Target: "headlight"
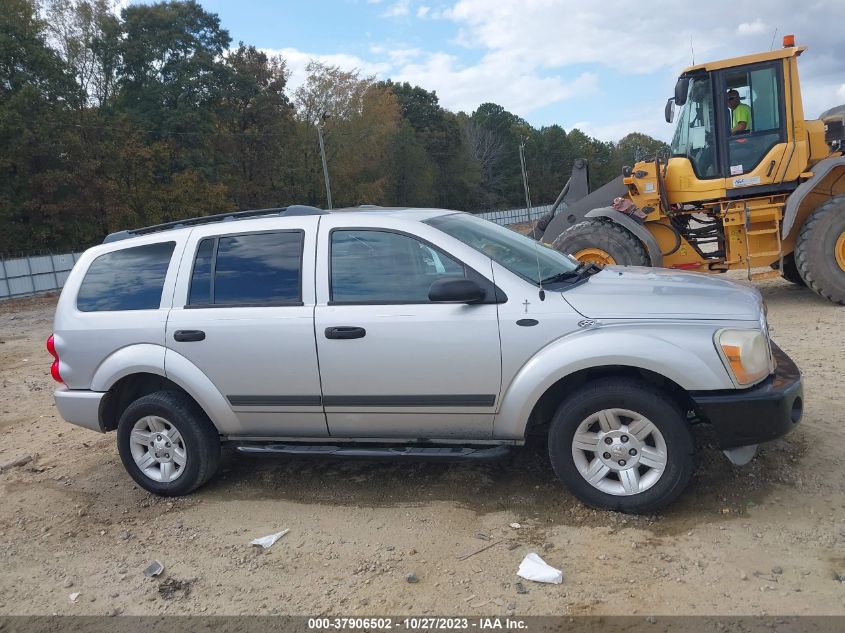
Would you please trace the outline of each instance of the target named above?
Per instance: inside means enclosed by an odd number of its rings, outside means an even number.
[[[743,386],[750,385],[766,377],[772,370],[769,344],[767,336],[763,332],[756,330],[741,330],[725,329],[717,332],[715,339],[717,349],[721,352],[722,358],[738,384]]]

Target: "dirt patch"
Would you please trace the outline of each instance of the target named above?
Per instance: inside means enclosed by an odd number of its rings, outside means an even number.
[[[124,472],[111,435],[101,435],[61,422],[54,409],[45,340],[51,331],[55,296],[0,303],[0,464],[29,453],[34,461],[0,474],[0,614],[190,614],[493,614],[845,614],[845,585],[834,577],[845,572],[845,398],[841,384],[845,368],[845,311],[790,283],[774,279],[759,286],[767,301],[774,338],[805,373],[806,418],[792,435],[764,447],[751,465],[737,469],[713,448],[702,451],[691,487],[667,512],[649,518],[586,509],[557,483],[539,442],[492,463],[423,462],[247,457],[226,453],[219,477],[189,498],[161,499],[138,489]],[[564,573],[564,585],[550,587],[519,579],[515,573],[521,559],[532,550]],[[289,528],[290,532],[265,552],[248,545],[251,539]],[[143,569],[155,558],[166,564],[165,579],[144,577]],[[496,540],[501,542],[462,561],[458,558]]]

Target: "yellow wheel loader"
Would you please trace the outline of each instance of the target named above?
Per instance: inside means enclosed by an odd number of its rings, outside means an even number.
[[[786,36],[783,49],[693,66],[683,71],[666,106],[666,121],[676,125],[669,156],[657,157],[624,168],[622,177],[542,220],[534,236],[582,261],[606,264],[654,266],[706,272],[745,269],[750,280],[780,276],[808,287],[835,303],[845,304],[845,105],[829,110],[818,120],[805,120],[796,61],[805,48],[795,46],[792,36]],[[586,169],[577,166],[570,181],[585,182]],[[565,189],[557,203],[567,198]]]

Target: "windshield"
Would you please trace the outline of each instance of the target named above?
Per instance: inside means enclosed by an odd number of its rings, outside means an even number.
[[[574,272],[579,262],[549,247],[543,245],[525,236],[486,220],[464,213],[457,213],[433,218],[425,222],[486,255],[505,268],[532,283],[539,285],[539,280],[548,280],[560,275]]]
[[[690,78],[687,100],[683,106],[677,120],[677,125],[671,145],[672,156],[689,157],[698,178],[716,177],[716,154],[714,144],[714,110],[709,75]]]

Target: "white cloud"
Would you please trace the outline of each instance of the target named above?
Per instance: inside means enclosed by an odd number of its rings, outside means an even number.
[[[436,91],[442,104],[449,109],[471,111],[484,101],[496,102],[523,118],[543,108],[543,117],[553,117],[568,130],[576,124],[600,138],[616,139],[635,129],[665,139],[672,131],[662,120],[663,98],[672,90],[673,75],[691,63],[690,43],[694,46],[696,63],[770,50],[773,32],[795,33],[798,44],[810,46],[799,62],[806,117],[810,117],[845,100],[845,41],[840,34],[845,18],[845,3],[841,0],[813,0],[796,13],[793,0],[768,0],[764,16],[755,0],[709,0],[706,11],[690,11],[690,5],[672,0],[652,0],[645,18],[640,6],[627,0],[605,0],[600,6],[568,0],[456,0],[420,5],[410,0],[392,0],[383,4],[384,16],[395,18],[414,14],[427,20],[440,20],[443,40],[401,46],[387,41],[373,42],[366,59],[353,55],[314,55],[294,49],[281,50],[292,72],[291,89],[302,83],[306,62],[313,57],[325,63],[414,84]],[[561,115],[550,115],[549,106],[568,102],[577,124]],[[468,50],[469,55],[454,51],[455,45]]]
[[[797,12],[793,0],[771,0],[766,3],[765,18],[748,19],[735,29],[724,16],[754,16],[760,14],[760,5],[754,0],[709,0],[706,11],[690,11],[690,4],[669,0],[652,0],[647,17],[642,16],[641,6],[628,0],[606,0],[600,5],[549,0],[458,0],[441,15],[455,24],[457,36],[453,43],[484,51],[484,60],[498,58],[510,60],[506,67],[531,75],[558,73],[564,75],[573,68],[586,69],[604,78],[608,69],[624,77],[651,75],[653,79],[640,81],[644,85],[654,85],[657,77],[676,72],[690,64],[692,42],[697,62],[726,58],[770,50],[774,27],[781,33],[795,33],[798,44],[810,46],[799,62],[806,115],[812,116],[835,103],[845,70],[845,40],[841,36],[841,24],[845,23],[845,3],[840,0],[813,0]],[[603,99],[621,97],[619,111],[624,113],[628,103],[644,103],[646,93],[628,81],[628,95],[614,94],[614,86],[603,82]],[[611,135],[620,124],[613,122],[591,128]],[[503,89],[499,86],[490,86],[491,92]],[[655,119],[658,126],[663,118],[656,114]]]
[[[604,117],[599,120],[591,118],[568,123],[566,130],[576,128],[589,135],[602,140],[617,141],[628,134],[634,132],[640,132],[664,141],[669,142],[674,131],[674,126],[666,123],[663,116],[664,100],[656,99],[651,99],[638,105],[621,108],[616,116]]]
[[[521,116],[543,107],[575,96],[595,94],[597,87],[597,76],[586,71],[567,80],[557,76],[543,76],[525,71],[503,56],[492,56],[475,65],[461,65],[455,57],[444,53],[424,53],[421,49],[371,47],[370,51],[383,57],[384,61],[365,60],[357,56],[344,54],[318,55],[291,48],[262,50],[269,55],[281,55],[286,61],[290,75],[287,86],[290,94],[306,80],[306,67],[309,61],[314,60],[346,70],[359,70],[364,76],[374,75],[381,79],[390,78],[397,82],[408,82],[436,92],[443,106],[454,111],[472,111],[485,102],[494,102]],[[509,77],[508,81],[502,81],[502,77]]]
[[[387,8],[383,14],[382,12],[382,17],[403,17],[409,14],[410,6],[410,0],[398,0]]]
[[[453,110],[473,111],[483,102],[494,102],[522,116],[540,108],[578,95],[593,94],[597,87],[597,76],[586,72],[566,81],[559,76],[543,76],[521,67],[511,59],[498,55],[486,57],[479,64],[461,66],[454,56],[441,53],[427,55],[422,62],[408,64],[394,71],[394,80],[405,81],[436,91],[443,106]]]
[[[816,118],[824,111],[841,104],[845,101],[845,84],[841,84],[841,77],[830,77],[828,81],[815,81],[806,83],[802,81],[802,93],[805,118],[810,119]]]
[[[628,0],[605,0],[601,6],[544,0],[499,0],[494,3],[483,0],[459,0],[444,14],[465,31],[465,39],[476,47],[489,51],[508,51],[533,64],[552,68],[581,63],[597,64],[628,73],[647,73],[666,66],[674,68],[688,64],[690,57],[690,39],[694,45],[697,60],[729,57],[770,49],[772,28],[780,26],[780,32],[795,32],[799,43],[809,43],[815,50],[845,53],[845,42],[841,37],[841,25],[845,20],[845,4],[840,0],[816,0],[805,5],[796,13],[793,0],[772,0],[766,3],[766,24],[760,18],[747,23],[743,30],[747,37],[737,40],[726,16],[753,16],[761,11],[758,3],[752,0],[710,0],[706,11],[690,11],[690,4],[671,0],[652,0],[647,17],[643,17],[641,6]],[[845,70],[845,55],[838,56],[840,69]]]
[[[287,91],[292,94],[295,89],[303,84],[307,77],[306,68],[308,63],[313,60],[331,66],[335,66],[347,71],[357,70],[364,76],[386,77],[391,65],[383,62],[372,62],[353,55],[343,54],[314,54],[297,50],[293,48],[284,48],[280,49],[260,49],[269,56],[279,55],[283,57],[290,73],[287,84]]]
[[[388,56],[393,64],[401,65],[406,63],[413,59],[420,57],[424,52],[418,48],[396,48],[384,51]]]
[[[739,25],[736,30],[738,35],[756,35],[768,31],[768,27],[758,18],[751,22],[744,22]]]

